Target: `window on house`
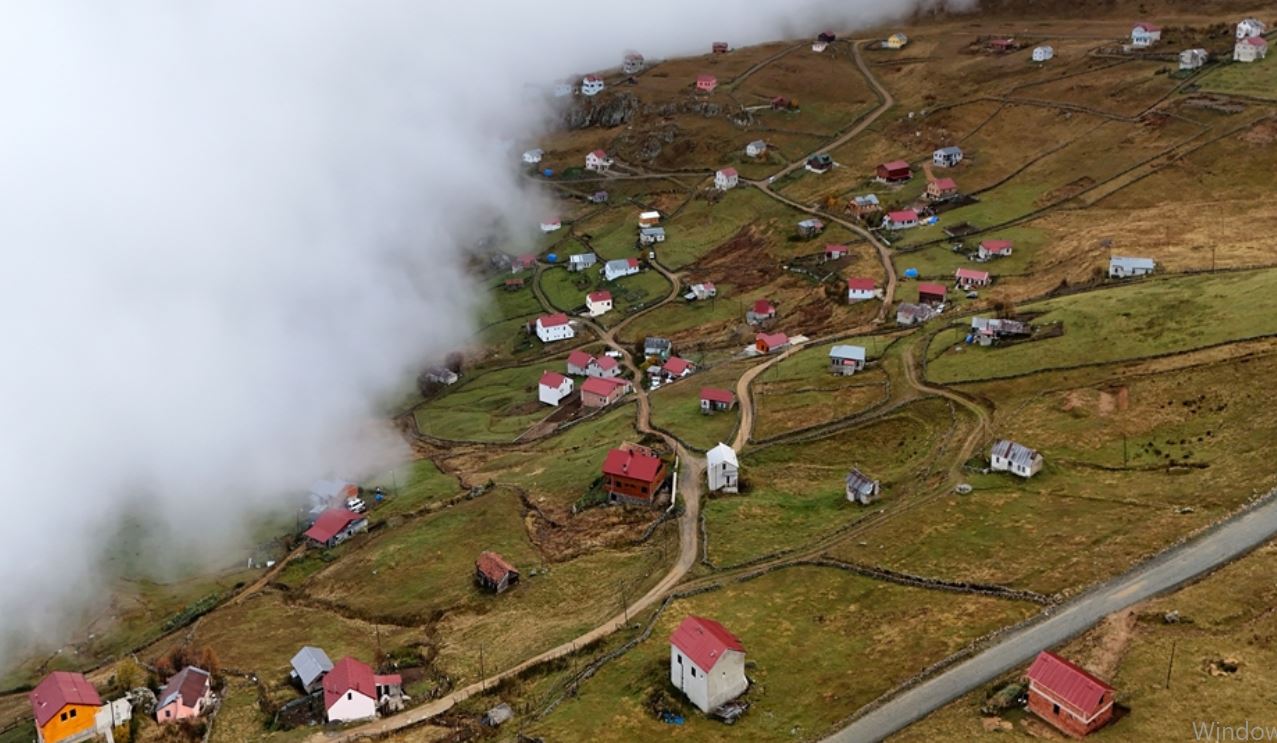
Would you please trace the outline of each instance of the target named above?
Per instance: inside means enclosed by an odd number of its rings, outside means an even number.
[[[1053,714],[1057,715],[1057,717],[1060,713],[1060,707],[1058,704],[1054,704],[1053,707]]]
[[[75,708],[71,708],[68,713],[69,717],[73,718],[76,717],[77,711]]]
[[[682,666],[683,660],[681,654],[676,654],[676,659],[678,664]]]
[[[353,692],[348,691],[347,694],[347,700],[353,700]]]
[[[65,722],[68,718],[68,716],[66,712],[62,712],[60,716],[60,720]]]
[[[691,675],[693,678],[697,677],[697,673],[695,667],[694,667],[692,668],[691,669]]]

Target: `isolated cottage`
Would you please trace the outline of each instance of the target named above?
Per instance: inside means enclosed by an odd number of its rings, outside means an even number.
[[[866,353],[864,347],[852,345],[834,345],[829,352],[830,364],[830,369],[834,374],[842,376],[850,376],[864,369],[866,362]]]
[[[303,646],[291,660],[291,678],[296,681],[307,694],[320,688],[323,676],[333,669],[333,663],[322,649],[312,646]]]
[[[538,388],[538,400],[542,403],[557,407],[566,397],[571,396],[574,386],[573,380],[557,372],[545,371],[539,381]]]
[[[634,258],[610,260],[604,264],[604,276],[607,281],[614,281],[625,276],[637,274],[640,270],[638,260]]]
[[[1013,242],[1009,240],[985,240],[980,243],[977,252],[977,257],[983,261],[1012,255],[1013,249]]]
[[[717,171],[715,177],[715,188],[721,191],[725,191],[737,187],[739,180],[739,175],[736,169],[732,167],[727,167]]]
[[[585,168],[590,171],[603,173],[608,171],[613,163],[612,159],[608,157],[607,153],[601,149],[597,149],[588,153],[585,158]]]
[[[872,480],[857,468],[853,468],[847,475],[845,479],[845,493],[848,501],[862,505],[867,505],[877,500],[880,493],[880,483],[876,480]]]
[[[940,167],[953,167],[960,163],[963,159],[963,152],[958,146],[948,146],[937,149],[933,153],[933,165]]]
[[[1115,688],[1055,653],[1044,651],[1037,656],[1025,675],[1029,683],[1027,709],[1059,730],[1072,737],[1084,737],[1108,723],[1113,717]]]
[[[813,156],[806,161],[805,168],[809,171],[816,173],[824,173],[830,170],[834,164],[832,156],[827,153],[820,153]]]
[[[1237,40],[1261,36],[1266,32],[1266,24],[1258,19],[1252,18],[1246,18],[1238,23],[1235,30]]]
[[[695,369],[695,365],[691,362],[685,359],[677,357],[670,357],[662,367],[662,373],[667,379],[672,380],[682,378],[694,373]]]
[[[526,164],[537,164],[543,159],[544,152],[541,148],[534,148],[524,152],[522,156],[522,161]]]
[[[724,54],[730,51],[728,42],[717,41],[712,43],[711,50],[712,54]]]
[[[625,55],[622,64],[622,70],[623,74],[630,75],[636,74],[644,69],[645,60],[642,54],[632,52]]]
[[[962,267],[955,270],[955,282],[957,286],[965,290],[987,286],[991,283],[991,278],[989,272]]]
[[[897,324],[901,326],[911,326],[921,324],[935,317],[937,313],[933,308],[925,304],[902,303],[898,306],[896,320]]]
[[[1265,58],[1268,50],[1268,42],[1262,37],[1257,36],[1244,39],[1236,44],[1234,50],[1234,60],[1238,62],[1248,63],[1260,60]]]
[[[941,201],[951,199],[958,195],[958,187],[955,180],[951,178],[939,178],[929,182],[926,189],[926,197],[932,201]]]
[[[502,593],[519,581],[519,572],[498,553],[491,551],[483,551],[475,561],[475,583],[483,589],[493,593]]]
[[[1179,55],[1179,70],[1195,70],[1200,68],[1207,62],[1209,55],[1207,50],[1199,48],[1182,50]]]
[[[918,300],[920,304],[928,304],[935,305],[944,303],[947,296],[947,288],[942,284],[930,282],[918,284]]]
[[[172,677],[161,691],[157,698],[156,721],[162,723],[173,722],[200,716],[212,702],[211,678],[209,672],[193,666],[187,666]]]
[[[702,387],[700,391],[700,408],[703,413],[708,413],[729,410],[736,406],[736,397],[731,391],[713,387]]]
[[[616,402],[633,390],[632,384],[627,380],[603,377],[589,377],[582,385],[580,389],[582,406],[593,408],[603,408]]]
[[[906,34],[899,32],[891,34],[885,41],[884,44],[885,48],[896,50],[904,48],[908,44],[909,40]]]
[[[328,722],[346,722],[374,718],[377,712],[377,694],[373,671],[370,666],[350,657],[345,657],[338,661],[323,678],[324,704]]]
[[[707,618],[689,616],[683,620],[670,637],[670,679],[675,688],[680,689],[696,707],[707,715],[741,694],[748,688],[748,680],[745,675],[745,657],[742,643],[719,623]]]
[[[540,222],[540,228],[542,232],[547,233],[553,232],[561,229],[562,225],[561,219],[557,217],[550,217]]]
[[[903,160],[897,160],[884,163],[877,166],[876,171],[876,179],[884,183],[899,183],[907,181],[912,178],[912,171],[909,163]]]
[[[1151,46],[1160,40],[1162,31],[1160,26],[1154,24],[1141,22],[1136,24],[1132,29],[1131,36],[1131,45],[1136,48],[1146,48]]]
[[[1051,60],[1054,56],[1054,50],[1052,46],[1046,45],[1034,47],[1032,54],[1032,62],[1043,62]]]
[[[852,277],[847,279],[847,298],[849,302],[855,302],[873,299],[878,296],[878,291],[875,280],[871,278],[861,277]]]
[[[878,197],[874,194],[865,194],[867,195],[855,196],[847,203],[846,211],[856,217],[861,218],[866,218],[871,217],[881,212],[882,208]]]
[[[612,501],[648,504],[653,502],[668,473],[665,462],[649,448],[627,444],[621,447],[610,450],[606,456],[602,467],[603,487]]]
[[[32,710],[37,734],[41,743],[59,743],[83,740],[94,735],[96,722],[95,717],[102,703],[97,691],[83,674],[64,671],[54,671],[46,676],[28,695]]]
[[[606,379],[615,378],[621,375],[622,371],[620,364],[616,359],[606,355],[591,359],[586,368],[586,375],[593,378],[601,378]]]
[[[709,450],[706,457],[706,471],[708,483],[708,488],[712,492],[738,493],[738,485],[739,465],[736,453],[730,446],[720,442],[717,446]]]
[[[586,294],[586,305],[587,311],[590,317],[598,317],[613,309],[613,298],[611,293],[607,291],[597,291]]]
[[[1008,471],[1023,478],[1029,478],[1038,473],[1044,464],[1043,457],[1039,452],[1009,440],[997,440],[991,448],[990,457],[990,468],[994,471]]]
[[[919,222],[919,217],[917,211],[910,209],[889,212],[883,219],[883,228],[895,231],[907,229],[918,226]]]
[[[695,82],[695,88],[698,92],[709,93],[714,91],[718,83],[717,79],[714,75],[706,74],[697,75]]]
[[[756,350],[760,353],[765,354],[773,353],[785,349],[789,344],[789,338],[783,333],[760,333],[756,335],[755,346]]]
[[[748,324],[755,325],[759,324],[766,320],[775,318],[777,313],[775,306],[768,300],[764,299],[760,299],[755,301],[751,307],[746,313],[746,321]]]
[[[823,230],[825,225],[821,220],[812,218],[802,220],[798,224],[798,233],[801,237],[808,238],[814,237],[820,234]]]
[[[827,244],[824,253],[824,257],[826,261],[836,260],[844,257],[848,254],[849,249],[846,245],[838,244]]]
[[[683,295],[685,299],[692,301],[705,300],[716,296],[716,286],[711,282],[702,282],[693,284],[689,287],[689,291]]]
[[[568,270],[574,272],[579,272],[596,265],[598,260],[596,254],[589,252],[590,253],[574,254],[569,257]]]
[[[588,75],[581,80],[580,91],[584,96],[592,96],[596,95],[604,90],[605,86],[604,80],[600,77],[596,75]]]
[[[314,546],[329,548],[336,546],[356,534],[367,530],[368,526],[367,518],[346,508],[331,508],[324,511],[304,535]]]
[[[573,338],[575,331],[565,313],[555,313],[539,316],[535,322],[535,332],[538,338],[544,343],[548,343]]]
[[[1130,257],[1119,257],[1115,256],[1110,258],[1108,274],[1110,278],[1129,278],[1143,276],[1150,274],[1154,271],[1156,264],[1154,260],[1146,258]]]
[[[759,140],[755,140],[747,144],[745,150],[746,155],[750,157],[760,157],[766,153],[767,149],[767,144],[764,140],[760,139]]]

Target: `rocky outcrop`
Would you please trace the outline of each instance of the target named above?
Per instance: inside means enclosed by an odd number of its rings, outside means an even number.
[[[611,95],[603,94],[594,98],[578,100],[564,114],[566,128],[573,130],[594,127],[613,128],[629,123],[640,111],[642,107],[638,98],[629,92]]]

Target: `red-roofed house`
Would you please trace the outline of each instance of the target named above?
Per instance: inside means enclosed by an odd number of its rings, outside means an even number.
[[[1260,60],[1265,58],[1268,50],[1268,42],[1263,36],[1252,36],[1236,42],[1234,52],[1234,61],[1248,63]]]
[[[512,273],[517,273],[534,268],[536,264],[536,254],[522,254],[511,259],[511,267]]]
[[[731,391],[713,387],[703,387],[700,391],[700,408],[703,413],[708,413],[732,409],[736,403],[736,397]]]
[[[377,689],[373,671],[371,667],[351,657],[345,657],[335,663],[332,669],[323,678],[324,705],[328,722],[342,722],[375,718],[377,710]]]
[[[587,374],[590,364],[595,361],[595,358],[587,352],[578,349],[569,353],[566,362],[566,370],[569,375],[582,376]]]
[[[597,317],[602,315],[609,311],[613,308],[613,299],[612,294],[608,291],[598,291],[587,294],[586,299],[586,305],[588,313],[592,317]]]
[[[717,80],[716,76],[708,74],[702,74],[697,76],[695,83],[695,87],[698,92],[710,93],[714,91],[717,85]]]
[[[1146,48],[1153,45],[1156,42],[1161,39],[1162,31],[1161,27],[1157,25],[1149,23],[1142,22],[1134,25],[1131,34],[1131,46],[1138,48]]]
[[[1044,651],[1037,656],[1026,675],[1029,682],[1028,709],[1064,733],[1076,737],[1083,737],[1108,723],[1113,717],[1114,688],[1067,660],[1049,651]]]
[[[685,359],[675,356],[668,359],[662,367],[662,371],[668,380],[683,378],[695,372],[695,365],[691,362]]]
[[[598,75],[591,74],[583,77],[580,87],[580,91],[583,95],[590,96],[596,95],[604,90],[605,86],[605,81]]]
[[[988,272],[963,267],[959,268],[955,271],[955,280],[957,285],[964,290],[968,290],[973,288],[986,286],[991,283],[991,278]]]
[[[585,158],[585,166],[586,170],[597,172],[607,172],[613,163],[612,159],[608,157],[607,153],[601,149],[597,149],[587,154]]]
[[[560,373],[551,371],[545,371],[539,381],[538,388],[538,399],[542,403],[558,407],[562,400],[570,395],[574,388],[573,380]]]
[[[368,526],[368,519],[364,516],[344,508],[329,508],[321,513],[317,520],[303,535],[315,545],[323,547],[333,547],[345,541],[355,534],[367,530]]]
[[[986,240],[979,243],[978,254],[979,260],[988,260],[993,258],[1004,257],[1012,255],[1013,249],[1013,242],[1009,240]]]
[[[603,486],[613,501],[622,500],[631,502],[650,503],[654,500],[657,492],[665,480],[666,468],[664,461],[651,450],[644,447],[630,445],[610,450],[602,466]]]
[[[212,703],[211,677],[207,671],[193,666],[187,666],[172,677],[161,691],[157,699],[156,720],[161,723],[165,723],[197,717]]]
[[[926,190],[926,196],[933,201],[943,200],[952,198],[958,194],[958,189],[955,179],[945,177],[933,180],[929,182]]]
[[[581,390],[581,400],[584,407],[601,408],[614,403],[633,390],[632,385],[628,380],[597,377],[591,377],[582,384]]]
[[[783,333],[758,333],[756,337],[755,347],[759,353],[766,354],[775,352],[781,350],[789,345],[789,338]]]
[[[876,282],[872,278],[856,277],[847,278],[847,297],[849,302],[855,302],[877,298],[877,291]]]
[[[670,674],[671,683],[683,692],[693,704],[707,714],[742,694],[749,685],[745,673],[745,659],[743,643],[715,620],[688,615],[671,635]]]
[[[826,261],[839,259],[844,257],[849,253],[849,249],[846,245],[838,244],[827,244],[824,255]]]
[[[918,286],[918,301],[922,304],[941,304],[945,302],[947,295],[947,289],[943,284],[935,283],[920,283]]]
[[[562,222],[560,218],[556,216],[552,216],[544,219],[540,222],[540,228],[545,234],[559,230],[562,226]]]
[[[715,177],[715,187],[721,191],[725,191],[737,186],[739,181],[739,175],[736,169],[732,167],[727,167],[717,171]]]
[[[490,551],[485,551],[480,554],[475,563],[475,580],[478,585],[486,590],[496,593],[502,593],[519,581],[519,572],[498,553]]]
[[[535,323],[535,333],[543,343],[547,343],[574,337],[575,333],[566,314],[561,312],[539,316]]]
[[[46,743],[82,740],[94,734],[96,713],[102,705],[101,699],[92,684],[82,674],[63,671],[54,671],[45,677],[28,695],[40,741]]]
[[[776,308],[769,300],[763,299],[759,299],[754,302],[750,310],[747,311],[746,318],[747,323],[753,325],[759,324],[765,320],[776,317]]]
[[[586,375],[590,377],[607,378],[613,378],[618,377],[623,373],[619,363],[615,358],[606,355],[594,358],[586,369]]]
[[[918,226],[919,222],[919,215],[914,209],[890,211],[883,219],[883,227],[889,230],[902,230],[912,228]]]
[[[902,182],[910,180],[912,176],[912,171],[909,163],[903,160],[897,160],[878,165],[876,169],[876,176],[878,180],[887,183],[891,183]]]
[[[729,44],[726,42],[717,41],[712,43],[712,54],[726,54],[729,50]]]

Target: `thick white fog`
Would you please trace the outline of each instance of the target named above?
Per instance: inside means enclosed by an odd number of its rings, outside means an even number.
[[[182,552],[227,556],[216,548],[244,526],[244,517],[327,474],[359,476],[404,453],[395,436],[371,424],[380,402],[410,381],[423,363],[466,341],[478,296],[461,269],[462,249],[494,213],[535,230],[536,195],[522,190],[507,142],[534,133],[547,112],[527,102],[524,86],[615,64],[627,47],[655,57],[702,52],[712,39],[749,43],[871,24],[914,9],[908,0],[677,0],[529,3],[155,1],[123,3],[34,0],[6,4],[0,35],[0,242],[1,255],[0,476],[9,488],[9,517],[0,520],[0,634],[58,641],[76,604],[93,593],[99,556],[121,510],[142,505],[160,516]]]

